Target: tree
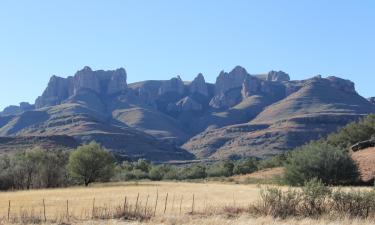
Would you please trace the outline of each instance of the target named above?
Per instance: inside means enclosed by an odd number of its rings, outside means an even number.
[[[230,161],[221,161],[210,166],[207,170],[207,175],[210,177],[228,177],[233,175],[234,164]]]
[[[346,150],[343,150],[334,146],[324,143],[313,142],[300,148],[291,153],[287,159],[285,169],[285,180],[292,185],[302,185],[306,182],[314,178],[320,179],[324,184],[328,185],[347,184],[351,184],[357,180],[358,176],[358,171],[355,163]]]
[[[89,144],[78,147],[78,149],[71,153],[69,158],[68,169],[69,173],[73,178],[78,180],[88,186],[90,183],[100,181],[107,181],[113,176],[114,170],[114,159],[112,155],[98,144],[94,142],[92,142]]]
[[[250,158],[248,159],[241,160],[237,162],[236,163],[234,167],[233,172],[235,174],[246,174],[251,173],[257,170],[257,163],[256,159]]]

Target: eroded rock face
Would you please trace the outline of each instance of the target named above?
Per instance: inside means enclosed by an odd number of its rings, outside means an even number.
[[[227,73],[222,71],[217,78],[215,85],[215,95],[210,101],[209,105],[214,108],[227,108],[231,107],[235,105],[241,101],[241,89],[244,82],[249,75],[245,69],[237,65],[231,72]]]
[[[279,82],[286,81],[290,81],[290,78],[288,74],[282,71],[270,71],[267,76],[267,81]]]
[[[330,82],[331,80],[331,83],[332,87],[338,89],[347,93],[355,94],[357,93],[355,89],[355,85],[352,81],[348,80],[347,80],[333,76],[327,77],[327,78]]]
[[[89,90],[101,95],[109,95],[117,93],[126,90],[127,86],[126,78],[127,79],[126,71],[122,68],[112,71],[104,71],[102,70],[94,71],[89,67],[86,66],[75,74],[74,77],[63,78],[56,76],[52,76],[49,82],[47,87],[43,93],[42,96],[38,97],[35,104],[36,108],[40,108],[48,106],[58,105],[70,97],[77,94],[82,91]]]
[[[194,94],[197,93],[202,95],[206,97],[208,96],[208,88],[203,75],[200,72],[197,77],[190,83],[189,88],[190,93]]]
[[[114,71],[110,78],[107,89],[107,94],[111,95],[122,91],[126,89],[127,87],[127,77],[125,69],[121,68]]]
[[[68,98],[72,93],[73,92],[73,88],[71,86],[73,79],[72,77],[64,78],[59,77],[55,75],[51,77],[47,87],[41,96],[36,99],[35,106],[37,108],[41,108],[47,106],[51,106],[59,104],[64,100]]]
[[[367,99],[373,104],[375,104],[375,97],[372,97]]]
[[[180,76],[178,76],[176,77],[164,82],[163,83],[159,89],[158,95],[163,95],[169,93],[177,93],[181,95],[184,94],[185,90],[185,86]]]
[[[180,100],[176,103],[172,103],[168,104],[167,109],[167,111],[172,112],[177,112],[179,113],[184,112],[197,111],[201,111],[203,108],[203,106],[192,98],[188,96]]]
[[[243,67],[237,66],[230,72],[229,73],[222,71],[217,78],[215,85],[215,94],[218,95],[227,91],[233,88],[236,88],[241,87],[244,81],[249,74],[247,72]]]
[[[100,93],[101,91],[100,81],[98,76],[95,76],[94,72],[90,69],[92,68],[86,66],[85,68],[77,72],[74,77],[73,88],[74,86],[74,94],[83,89],[87,89],[97,92],[95,93]]]

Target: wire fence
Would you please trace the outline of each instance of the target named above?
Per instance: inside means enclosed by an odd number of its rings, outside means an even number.
[[[58,198],[26,199],[0,200],[0,218],[5,221],[12,222],[49,222],[78,220],[103,219],[121,218],[130,219],[145,219],[161,215],[172,214],[172,215],[193,214],[199,212],[204,212],[208,210],[212,210],[220,206],[215,202],[210,202],[206,195],[165,193],[160,193],[157,190],[154,194],[140,194],[129,196],[125,195],[121,197],[118,196],[111,198],[100,196],[76,198]],[[229,202],[225,205],[237,205],[233,194],[233,202]]]

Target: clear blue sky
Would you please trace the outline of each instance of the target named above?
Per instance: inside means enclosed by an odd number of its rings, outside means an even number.
[[[0,0],[0,109],[10,104],[16,104],[22,101],[34,102],[35,98],[42,93],[52,74],[64,76],[72,75],[86,64],[94,69],[111,69],[123,67],[128,71],[128,82],[150,79],[166,79],[179,74],[185,80],[190,80],[201,71],[209,82],[213,82],[221,70],[229,70],[238,65],[242,65],[251,73],[260,73],[272,70],[283,70],[289,73],[293,79],[304,79],[317,74],[328,75],[335,75],[355,81],[358,91],[366,97],[375,96],[375,0],[345,0],[217,0],[108,0],[104,1],[94,0],[38,0],[28,1]]]

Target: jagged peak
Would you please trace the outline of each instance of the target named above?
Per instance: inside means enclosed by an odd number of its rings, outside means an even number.
[[[286,73],[282,71],[275,71],[274,70],[270,71],[267,75],[267,81],[280,82],[286,81],[290,81],[290,77],[289,74]]]

